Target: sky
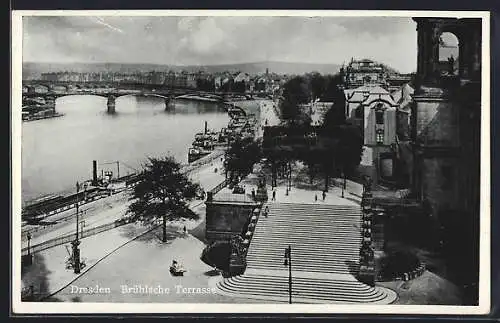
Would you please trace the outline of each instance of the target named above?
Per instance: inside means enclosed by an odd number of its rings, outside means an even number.
[[[23,62],[89,63],[93,62],[116,63],[146,63],[172,65],[211,65],[269,61],[333,64],[341,64],[352,59],[369,58],[388,65],[405,74],[416,71],[417,43],[416,23],[409,17],[287,17],[267,16],[263,17],[233,16],[176,17],[90,16],[24,16],[23,21]]]

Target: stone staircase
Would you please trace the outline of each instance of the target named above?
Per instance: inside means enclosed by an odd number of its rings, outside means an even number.
[[[359,264],[359,249],[361,245],[361,210],[360,206],[280,203],[269,203],[269,216],[260,215],[247,255],[247,269],[243,275],[227,278],[217,283],[218,292],[227,296],[252,298],[280,302],[288,302],[288,267],[284,266],[284,249],[290,245],[292,250],[292,302],[297,303],[329,303],[388,304],[394,301],[397,296],[393,291],[380,287],[372,287],[356,280]]]

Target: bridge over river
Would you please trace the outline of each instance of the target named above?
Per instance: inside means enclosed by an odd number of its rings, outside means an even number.
[[[224,106],[228,111],[238,111],[244,114],[254,113],[245,106],[234,106],[227,100],[234,95],[245,99],[252,99],[251,95],[244,95],[240,93],[215,93],[199,91],[191,89],[159,88],[125,86],[123,87],[110,87],[108,84],[102,87],[96,87],[100,85],[93,85],[89,87],[76,86],[71,84],[63,84],[40,81],[27,81],[23,83],[23,107],[29,99],[36,98],[42,98],[50,101],[60,97],[75,95],[93,95],[107,98],[107,112],[111,114],[115,113],[115,102],[116,98],[130,95],[146,97],[157,97],[165,99],[165,108],[169,109],[176,100],[194,100],[218,103],[225,103]]]

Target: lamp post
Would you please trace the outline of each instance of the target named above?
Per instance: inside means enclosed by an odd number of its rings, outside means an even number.
[[[343,180],[342,189],[342,193],[341,197],[344,198],[345,182],[345,175],[343,171],[342,174]]]
[[[291,246],[289,245],[286,249],[285,247],[284,262],[284,266],[288,266],[289,272],[289,283],[288,281],[289,287],[289,304],[292,304],[292,274],[291,267],[292,269],[291,252]]]
[[[28,244],[27,248],[28,247],[27,253],[28,251],[28,256],[30,256],[31,255],[30,246],[31,235],[28,231],[27,236]]]
[[[80,273],[80,251],[78,247],[80,243],[79,238],[78,225],[79,227],[79,198],[78,194],[79,194],[80,185],[77,181],[76,186],[77,193],[76,196],[76,237],[74,241],[72,242],[73,252],[73,260],[74,262],[73,265],[75,275]]]
[[[346,190],[346,175],[344,171],[343,173],[343,178],[344,176],[343,181],[343,190]]]
[[[87,194],[86,190],[87,192],[88,183],[86,182],[84,182],[84,204],[87,200]]]
[[[83,232],[85,225],[85,220],[81,221],[80,222],[80,231],[81,229],[80,235],[82,239],[83,237]]]
[[[288,173],[287,171],[288,175],[288,190],[291,191],[292,182],[291,184],[292,176],[292,170],[290,162],[287,163]]]

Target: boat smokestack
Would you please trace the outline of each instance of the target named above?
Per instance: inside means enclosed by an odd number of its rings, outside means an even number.
[[[95,160],[93,160],[93,183],[92,183],[94,186],[97,185],[97,161]]]
[[[205,121],[205,122],[205,128],[204,133],[206,134],[208,130],[208,129],[207,126],[208,128],[207,121]]]

